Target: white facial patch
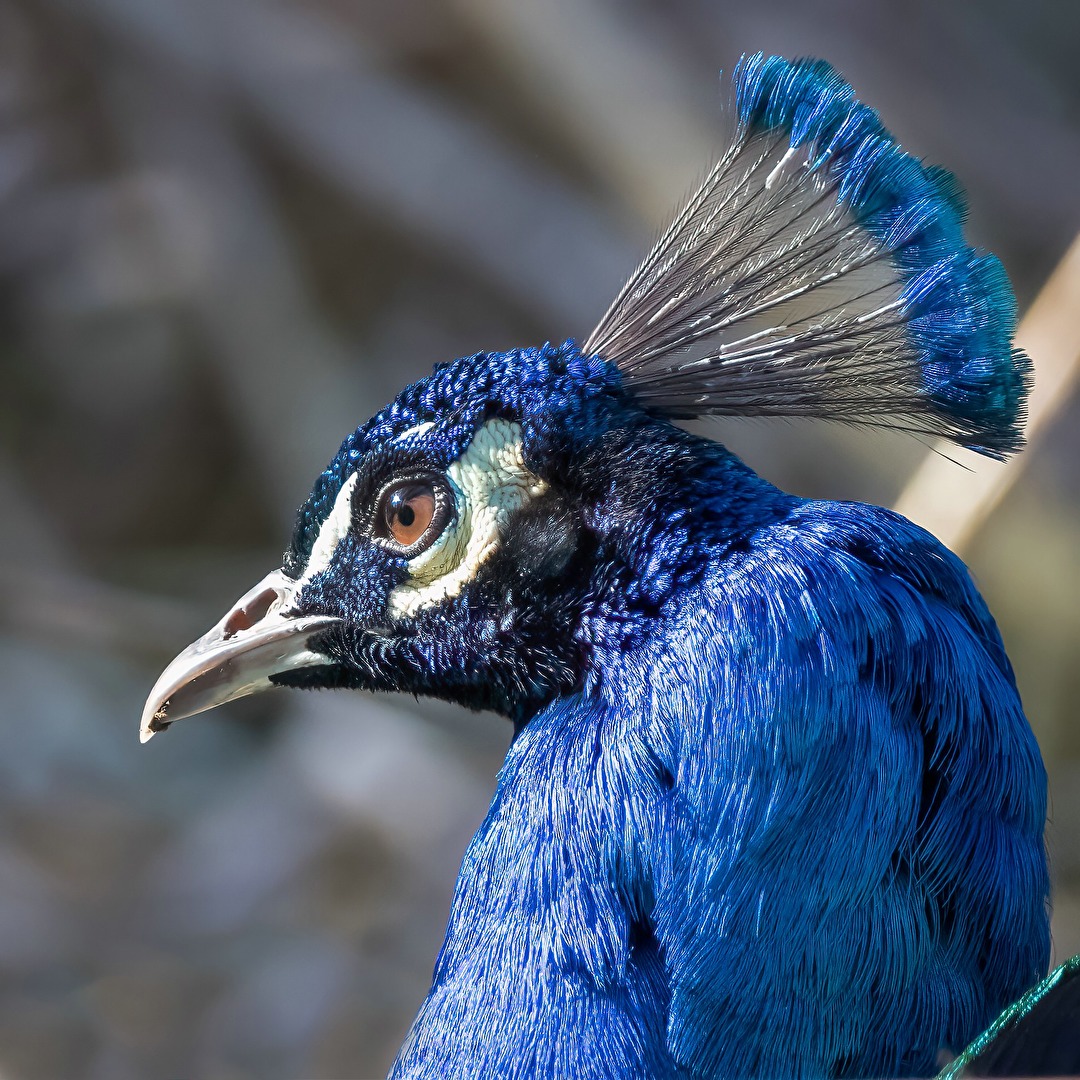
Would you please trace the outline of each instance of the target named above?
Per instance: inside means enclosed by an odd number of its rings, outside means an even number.
[[[414,437],[425,433],[434,427],[433,422],[422,422],[408,429],[393,439],[394,443],[400,443]]]
[[[338,545],[348,532],[352,523],[352,496],[359,474],[353,473],[342,486],[335,500],[334,506],[324,522],[314,543],[303,574],[294,587],[294,595],[298,595],[305,585],[329,566]]]
[[[314,543],[302,577],[296,583],[295,590],[297,594],[306,584],[329,566],[338,545],[348,532],[352,522],[352,496],[358,477],[355,472],[345,481],[336,498],[333,508],[324,522]],[[431,422],[425,422],[408,429],[395,438],[394,442],[401,442],[423,434],[434,426]]]
[[[431,547],[409,561],[410,579],[390,594],[390,611],[397,616],[406,616],[460,594],[463,588],[474,579],[479,568],[494,552],[511,514],[545,491],[548,485],[525,467],[522,449],[522,431],[519,424],[502,419],[491,419],[482,426],[463,455],[446,470],[453,487],[457,512],[456,520]]]

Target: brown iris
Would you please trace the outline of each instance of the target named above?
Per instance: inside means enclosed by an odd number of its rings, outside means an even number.
[[[448,520],[448,499],[443,484],[436,484],[435,478],[422,477],[389,484],[381,493],[375,520],[375,535],[381,540],[411,556],[425,550],[440,535]]]

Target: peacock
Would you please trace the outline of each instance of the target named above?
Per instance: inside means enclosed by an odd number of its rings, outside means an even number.
[[[975,1067],[1008,1045],[1044,1015],[1057,1023],[1058,1071],[1080,1066],[1077,962],[1034,990],[1050,962],[1045,772],[998,630],[961,560],[909,520],[877,506],[799,498],[777,489],[721,445],[676,423],[708,417],[807,417],[939,437],[999,459],[1020,449],[1031,364],[1012,344],[1016,303],[999,260],[966,244],[963,195],[951,174],[909,156],[827,62],[744,56],[733,73],[734,130],[729,146],[629,280],[588,339],[473,355],[440,365],[347,437],[303,503],[284,561],[163,671],[144,708],[143,740],[178,719],[272,686],[411,692],[506,716],[514,732],[489,813],[466,850],[430,990],[392,1069],[392,1077],[856,1077],[930,1075],[1027,994],[955,1067]]]

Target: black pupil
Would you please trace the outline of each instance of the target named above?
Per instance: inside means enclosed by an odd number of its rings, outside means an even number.
[[[416,509],[410,504],[414,499],[425,496],[433,497],[432,489],[426,485],[409,485],[398,489],[391,494],[387,507],[386,517],[388,526],[395,526],[407,529],[415,524],[417,517]]]

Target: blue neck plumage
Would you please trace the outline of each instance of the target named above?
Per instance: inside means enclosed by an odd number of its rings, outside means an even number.
[[[681,761],[680,731],[693,735],[701,701],[716,694],[714,666],[699,632],[715,599],[709,570],[758,520],[775,518],[796,501],[777,492],[721,448],[663,424],[667,437],[634,454],[607,451],[590,473],[600,487],[619,492],[620,503],[596,508],[604,557],[591,585],[597,599],[577,629],[592,654],[581,692],[558,698],[518,725],[490,811],[465,855],[433,987],[399,1059],[396,1076],[584,1075],[581,1062],[592,1061],[599,1076],[677,1075],[666,1044],[670,996],[652,923],[656,863],[665,858],[671,799]],[[619,470],[618,484],[602,474]]]
[[[607,445],[603,457],[585,470],[599,490],[617,491],[619,501],[597,503],[593,525],[601,539],[591,587],[595,602],[581,614],[580,633],[591,653],[581,692],[557,699],[518,724],[490,811],[465,856],[434,984],[399,1061],[398,1075],[581,1075],[581,1062],[593,1059],[611,1076],[674,1075],[665,1040],[669,999],[657,940],[651,929],[653,864],[661,850],[680,750],[670,737],[679,730],[678,712],[691,712],[704,689],[670,662],[682,653],[665,640],[706,593],[688,584],[705,581],[709,563],[745,529],[736,509],[740,500],[715,495],[745,487],[773,491],[726,451],[662,423],[662,434],[625,455]],[[685,499],[686,486],[699,486],[713,495],[698,502]],[[484,1027],[484,1017],[498,1018],[498,1032]],[[693,522],[679,508],[695,507]],[[756,515],[768,500],[753,500]],[[792,501],[775,491],[776,504]]]
[[[669,997],[659,951],[648,920],[653,902],[649,862],[655,852],[671,787],[672,766],[659,760],[638,715],[598,695],[558,699],[521,728],[509,751],[490,812],[466,853],[432,989],[400,1058],[398,1076],[584,1075],[582,1061],[603,1064],[602,1076],[672,1075],[665,1039]],[[633,696],[640,698],[644,689],[639,681]]]

